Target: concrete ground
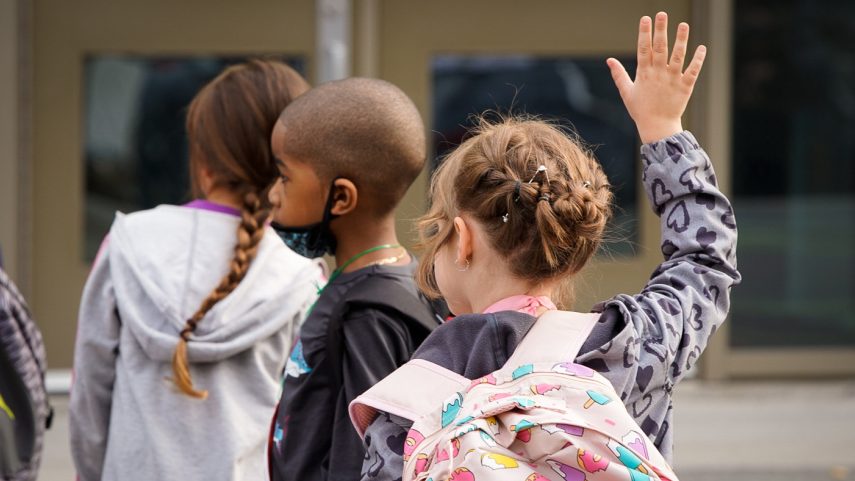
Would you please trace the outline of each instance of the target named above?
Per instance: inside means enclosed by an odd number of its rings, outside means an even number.
[[[675,399],[676,451],[675,469],[682,481],[782,481],[855,481],[855,380],[844,381],[804,383],[797,382],[709,383],[688,380],[679,386]],[[56,411],[54,426],[48,433],[39,481],[72,481],[74,475],[68,447],[67,396],[56,396],[53,401]]]

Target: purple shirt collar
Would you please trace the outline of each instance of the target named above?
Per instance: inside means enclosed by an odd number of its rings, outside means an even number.
[[[240,211],[235,208],[221,204],[216,203],[203,199],[197,199],[183,205],[186,207],[210,211],[236,216],[240,217]]]

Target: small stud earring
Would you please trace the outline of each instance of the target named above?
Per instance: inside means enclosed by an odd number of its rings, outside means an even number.
[[[502,219],[503,223],[507,223],[509,220],[509,213],[504,213],[506,214],[502,215]]]
[[[468,271],[470,267],[470,261],[467,257],[466,262],[466,264],[464,268],[460,268],[460,267],[455,260],[455,264],[456,266],[458,271],[463,272]]]

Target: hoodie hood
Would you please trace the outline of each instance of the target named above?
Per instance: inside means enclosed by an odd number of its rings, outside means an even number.
[[[154,209],[127,215],[118,214],[109,235],[110,271],[121,321],[133,335],[150,358],[159,361],[170,361],[185,323],[228,272],[233,255],[240,218],[228,214],[179,206],[161,206]],[[322,281],[321,263],[297,255],[281,242],[271,228],[266,226],[258,252],[245,277],[233,291],[210,310],[199,323],[188,344],[188,359],[192,362],[215,362],[245,351],[259,341],[271,336],[304,313],[315,296],[306,293]]]

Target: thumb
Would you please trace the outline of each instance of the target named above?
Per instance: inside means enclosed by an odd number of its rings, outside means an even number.
[[[633,83],[623,65],[615,58],[608,58],[606,62],[609,68],[614,82],[625,103]]]

